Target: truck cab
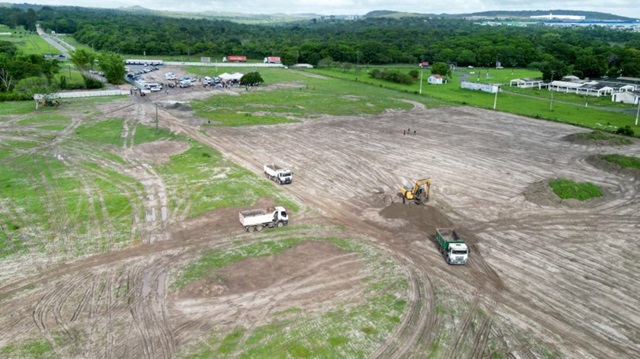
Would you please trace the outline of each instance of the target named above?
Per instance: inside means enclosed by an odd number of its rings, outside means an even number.
[[[288,222],[288,216],[287,212],[285,208],[280,206],[276,206],[274,212],[273,223],[275,223],[278,227],[282,226],[279,224],[286,225]]]
[[[445,258],[448,264],[466,264],[468,260],[469,250],[465,243],[450,243],[447,250],[445,254]]]
[[[289,170],[281,170],[283,171],[278,171],[277,175],[278,179],[278,182],[281,184],[288,184],[292,183],[292,172]]]

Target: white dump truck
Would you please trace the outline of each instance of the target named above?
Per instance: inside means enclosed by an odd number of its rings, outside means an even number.
[[[245,230],[249,232],[260,231],[265,228],[282,227],[288,224],[289,217],[285,208],[280,206],[269,208],[253,209],[239,212],[239,220]]]
[[[264,167],[264,172],[267,177],[268,178],[280,184],[288,184],[292,183],[293,178],[292,171],[288,169],[275,164],[265,164]]]

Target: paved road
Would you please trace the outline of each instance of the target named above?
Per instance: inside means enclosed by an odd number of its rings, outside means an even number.
[[[54,37],[48,34],[37,24],[36,28],[39,35],[52,46],[56,48],[66,58],[70,58],[69,52],[75,51],[75,47],[65,42],[58,37]]]

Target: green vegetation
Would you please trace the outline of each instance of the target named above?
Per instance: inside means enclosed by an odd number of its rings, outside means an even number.
[[[601,156],[602,159],[609,162],[614,163],[623,168],[640,169],[640,158],[636,157],[631,157],[622,155],[614,154],[605,155]]]
[[[0,357],[9,358],[40,358],[44,359],[49,358],[55,358],[52,346],[49,342],[43,340],[41,341],[34,341],[19,345],[9,345],[0,348]]]
[[[552,103],[549,91],[537,92],[533,91],[531,97],[524,97],[520,95],[525,90],[521,89],[516,93],[500,93],[497,97],[497,110],[535,118],[543,119],[606,131],[613,132],[619,128],[626,126],[634,120],[635,115],[602,110],[593,106],[585,107],[581,100],[574,105],[559,102],[556,97]],[[463,73],[455,72],[449,83],[442,85],[427,85],[425,77],[422,91],[423,97],[433,98],[446,103],[468,105],[482,108],[491,109],[496,99],[495,94],[477,91],[462,89],[460,83],[461,79],[465,78],[470,81],[477,82],[478,78],[469,78],[470,72],[465,69]],[[419,93],[419,82],[409,85],[402,85],[375,79],[361,79],[365,69],[357,69],[346,71],[336,68],[310,70],[310,72],[360,83],[365,82],[370,85],[407,92]],[[540,72],[525,70],[495,69],[489,70],[477,70],[480,82],[501,83],[508,83],[509,79],[521,77],[534,77],[539,76]],[[565,96],[571,96],[580,99],[578,95],[558,94]],[[488,80],[485,74],[489,74]]]
[[[56,55],[61,54],[59,50],[49,44],[36,33],[29,33],[27,34],[14,34],[10,36],[4,36],[0,37],[0,41],[7,41],[12,43],[17,46],[24,55],[48,55],[46,54]]]
[[[601,190],[595,185],[589,182],[576,182],[566,179],[559,179],[549,182],[549,185],[558,196],[562,199],[577,199],[581,201],[587,200],[593,198],[601,197],[603,194]]]
[[[233,206],[239,207],[253,205],[260,197],[276,198],[278,203],[292,212],[298,211],[298,206],[286,198],[268,181],[264,179],[256,180],[256,176],[249,171],[223,158],[220,153],[195,141],[188,140],[190,147],[187,151],[171,157],[171,161],[161,166],[157,170],[163,177],[171,194],[171,206],[173,211],[187,211],[186,216],[190,218],[211,210]]]
[[[196,262],[186,267],[175,284],[177,287],[181,287],[193,281],[205,279],[209,275],[212,270],[237,262],[244,259],[276,255],[294,247],[304,241],[302,238],[289,238],[284,240],[259,242],[233,250],[224,252],[216,251],[210,251],[206,253]]]
[[[632,140],[621,136],[614,135],[600,131],[592,131],[594,132],[582,133],[577,134],[577,138],[587,140],[605,142],[609,144],[626,145],[634,143]]]
[[[35,103],[27,101],[21,101],[19,102],[0,102],[0,116],[5,115],[14,115],[25,114],[29,113],[33,111],[35,107]]]
[[[407,293],[408,285],[404,274],[397,265],[370,246],[339,238],[285,238],[277,241],[260,242],[226,251],[211,251],[205,254],[193,264],[186,268],[179,280],[183,282],[188,276],[199,273],[188,280],[204,279],[215,269],[244,259],[278,254],[308,240],[328,240],[349,252],[354,252],[366,259],[363,270],[369,276],[364,281],[368,288],[360,304],[354,307],[344,308],[339,307],[323,314],[308,313],[297,308],[290,309],[268,318],[262,318],[270,322],[247,332],[246,328],[235,328],[227,333],[211,333],[206,343],[196,344],[181,349],[177,356],[188,358],[275,358],[295,357],[300,358],[363,358],[370,354],[379,346],[398,323],[407,303],[403,296]],[[242,336],[245,340],[239,345]]]
[[[311,118],[326,114],[340,116],[371,114],[378,114],[387,109],[410,109],[413,105],[399,99],[397,92],[370,86],[362,83],[355,83],[320,77],[315,75],[309,76],[302,72],[279,69],[268,69],[264,75],[265,79],[269,84],[286,82],[296,84],[298,88],[289,88],[271,91],[249,91],[239,96],[213,96],[205,100],[199,101],[192,104],[198,116],[208,118],[222,125],[234,126],[291,122],[296,118]],[[425,101],[429,99],[416,97],[411,100]],[[238,108],[244,108],[245,110],[239,113]],[[208,73],[209,77],[217,74]],[[261,112],[260,116],[254,113]]]

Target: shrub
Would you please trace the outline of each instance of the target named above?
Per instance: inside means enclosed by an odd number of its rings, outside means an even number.
[[[634,130],[628,125],[624,127],[620,127],[614,132],[617,134],[623,135],[626,136],[633,136],[634,134]]]

